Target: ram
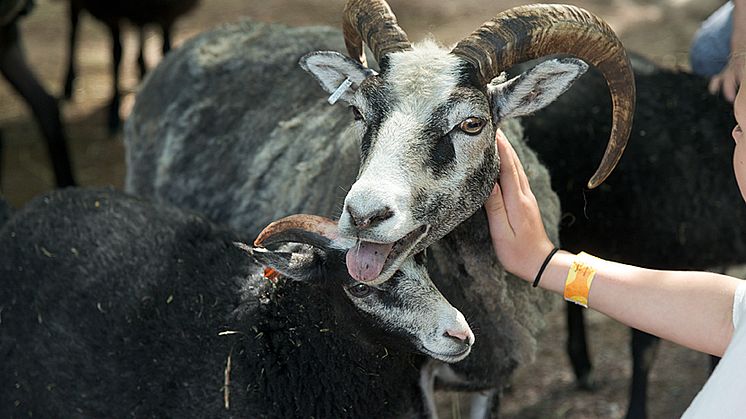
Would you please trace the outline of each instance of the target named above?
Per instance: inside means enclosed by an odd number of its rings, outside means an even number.
[[[110,190],[66,189],[37,198],[21,210],[0,231],[0,376],[0,417],[400,417],[427,416],[432,389],[422,375],[430,373],[429,358],[453,363],[467,356],[475,339],[462,314],[446,301],[431,282],[424,267],[410,258],[385,286],[374,288],[354,280],[347,274],[334,221],[319,217],[291,216],[269,226],[256,242],[263,247],[234,246],[239,236],[192,213],[156,205]],[[279,247],[289,241],[311,246]]]
[[[634,91],[625,53],[607,25],[585,11],[569,6],[532,6],[506,10],[450,51],[431,41],[411,45],[385,2],[350,2],[346,6],[343,30],[351,59],[334,51],[342,49],[340,32],[326,28],[292,28],[249,22],[224,26],[190,41],[160,64],[142,87],[125,130],[128,170],[126,188],[131,192],[204,213],[212,220],[232,225],[240,231],[255,232],[263,223],[288,213],[303,212],[340,217],[340,232],[361,239],[345,256],[352,277],[373,285],[384,283],[402,260],[443,238],[428,250],[431,276],[447,298],[482,332],[469,358],[451,367],[464,384],[497,396],[517,365],[533,356],[535,336],[543,322],[541,313],[552,307],[546,295],[531,290],[505,273],[494,257],[481,207],[499,174],[494,140],[495,130],[499,125],[513,142],[527,170],[551,235],[556,234],[559,209],[546,172],[525,144],[514,117],[533,112],[559,96],[587,66],[576,58],[552,60],[508,81],[500,77],[501,71],[520,61],[555,52],[573,53],[602,69],[608,78],[615,106],[613,137],[593,184],[600,182],[611,170],[622,151],[630,121]],[[364,66],[362,39],[373,51],[380,70]],[[313,80],[299,69],[297,60],[323,87],[325,94],[309,85]],[[344,102],[350,109],[329,106],[326,100]]]
[[[587,73],[558,101],[524,122],[529,145],[540,155],[552,174],[552,184],[560,197],[564,215],[560,230],[561,244],[572,251],[584,250],[605,258],[657,269],[700,270],[744,263],[746,259],[746,211],[734,180],[732,164],[733,146],[731,131],[735,123],[730,106],[723,100],[708,93],[706,80],[688,73],[662,69],[640,57],[633,61],[638,92],[637,113],[630,138],[630,146],[615,172],[603,186],[593,191],[583,190],[580,174],[593,168],[585,161],[566,157],[587,152],[587,148],[596,138],[608,135],[610,104],[606,96],[602,77],[596,72]],[[655,357],[658,339],[635,329],[632,336],[633,373],[627,417],[640,418],[647,416],[647,378]],[[569,334],[568,348],[579,383],[586,387],[592,384],[591,367],[585,339],[582,312],[576,307],[568,306]],[[550,134],[558,141],[545,141]]]

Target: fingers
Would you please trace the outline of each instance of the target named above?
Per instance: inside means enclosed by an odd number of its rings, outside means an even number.
[[[508,196],[513,196],[525,193],[522,177],[525,177],[525,174],[515,151],[502,132],[498,130],[498,134],[496,138],[498,147],[498,151],[501,158],[500,179],[501,186],[505,191]]]
[[[727,72],[722,79],[722,92],[724,97],[729,103],[733,103],[735,99],[737,92],[737,83],[735,75],[731,72]]]
[[[509,225],[509,221],[505,206],[504,198],[499,183],[496,183],[490,195],[484,205],[488,215],[488,220],[490,223],[491,227],[503,224]]]
[[[718,75],[713,76],[710,80],[708,84],[708,91],[711,95],[715,95],[719,92],[722,81],[721,82],[721,77],[718,73]]]
[[[742,62],[736,63],[731,61],[723,71],[711,78],[708,84],[708,89],[709,93],[715,95],[721,92],[723,96],[728,102],[733,103],[738,91],[741,73]]]
[[[515,196],[522,193],[520,178],[517,165],[517,158],[506,138],[502,132],[498,129],[496,139],[500,161],[500,185],[505,196]]]
[[[527,177],[523,167],[514,148],[510,144],[504,134],[498,128],[496,139],[498,145],[498,149],[501,159],[501,182],[503,189],[507,186],[503,179],[503,175],[507,173],[511,175],[508,180],[516,185],[516,189],[508,188],[507,193],[519,192],[525,195],[530,195],[531,191]]]

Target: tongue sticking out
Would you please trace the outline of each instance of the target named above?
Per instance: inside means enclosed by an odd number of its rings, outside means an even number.
[[[393,247],[393,243],[387,244],[382,244],[360,241],[357,245],[349,250],[346,255],[346,261],[349,274],[357,281],[365,282],[373,280],[380,275],[386,260]]]

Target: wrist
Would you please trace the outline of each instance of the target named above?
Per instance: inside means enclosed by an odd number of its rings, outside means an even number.
[[[531,283],[535,281],[536,277],[545,261],[547,261],[549,255],[554,250],[555,246],[552,243],[548,242],[538,247],[520,259],[520,264],[513,268],[507,270],[524,280]]]
[[[543,261],[532,283],[532,287],[538,287],[542,277],[543,272],[544,272],[554,255],[560,250],[559,247],[554,247],[548,254]]]

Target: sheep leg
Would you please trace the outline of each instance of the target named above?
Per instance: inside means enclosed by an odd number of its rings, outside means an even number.
[[[3,188],[2,185],[2,176],[3,172],[2,168],[3,164],[3,155],[4,157],[3,148],[3,142],[2,131],[0,131],[0,195],[2,195]]]
[[[432,359],[430,359],[421,367],[419,384],[422,396],[422,406],[420,412],[420,417],[424,419],[437,419],[437,408],[434,395],[436,374],[437,372],[438,362]]]
[[[49,153],[58,187],[73,186],[75,182],[72,174],[65,136],[60,118],[58,106],[56,99],[47,93],[37,80],[27,63],[21,49],[19,35],[16,28],[12,28],[16,32],[9,42],[0,53],[0,71],[17,92],[26,102],[30,107],[41,130],[46,140]]]
[[[144,57],[145,41],[145,29],[142,25],[139,29],[139,53],[137,61],[140,75],[140,80],[143,79],[147,71],[146,65]]]
[[[479,392],[472,394],[470,410],[470,419],[486,419],[499,417],[499,396],[497,390],[492,390]]]
[[[648,377],[658,350],[660,339],[647,333],[632,328],[632,341],[631,339],[632,351],[633,371],[630,392],[630,400],[626,418],[629,419],[639,419],[647,417],[647,391]]]
[[[120,104],[120,92],[119,87],[120,71],[120,67],[122,55],[122,48],[120,32],[120,27],[118,22],[109,23],[109,28],[112,41],[112,58],[113,90],[111,99],[108,110],[108,124],[109,132],[113,134],[120,128],[120,118],[119,114]]]
[[[171,33],[172,27],[172,23],[164,23],[161,25],[163,41],[162,48],[162,53],[164,57],[171,49],[172,45]]]
[[[566,349],[571,362],[572,367],[576,377],[576,382],[578,387],[585,390],[593,390],[594,386],[594,381],[592,373],[592,364],[590,359],[586,337],[586,328],[584,318],[585,314],[581,307],[573,303],[567,303],[566,308],[567,331],[568,333]]]
[[[68,49],[68,63],[66,76],[64,86],[64,92],[63,94],[65,99],[71,99],[73,95],[73,90],[74,80],[76,76],[75,63],[75,56],[79,18],[81,10],[76,1],[69,1],[69,13],[70,27]]]

